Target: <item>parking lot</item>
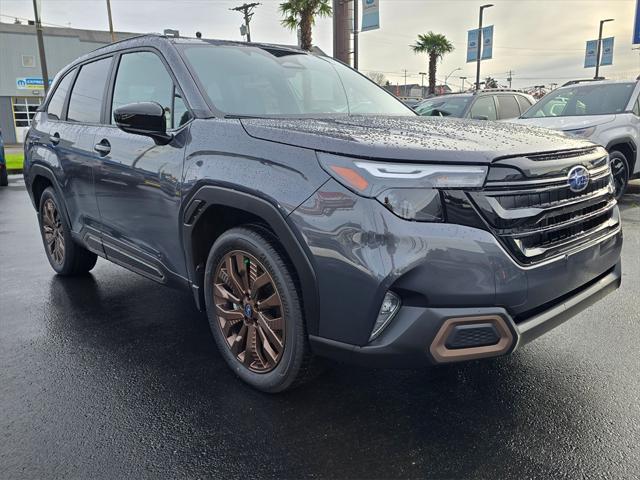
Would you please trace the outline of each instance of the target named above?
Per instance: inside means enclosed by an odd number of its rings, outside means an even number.
[[[622,202],[625,233],[623,288],[572,320],[507,358],[466,364],[435,371],[378,371],[335,365],[314,382],[290,393],[274,396],[264,395],[237,381],[215,349],[204,314],[197,312],[189,292],[170,290],[100,259],[90,276],[72,279],[56,277],[47,263],[32,207],[20,176],[10,176],[10,186],[0,191],[0,478],[187,478],[226,477],[507,478],[636,478],[640,469],[640,307],[640,183],[634,182]]]

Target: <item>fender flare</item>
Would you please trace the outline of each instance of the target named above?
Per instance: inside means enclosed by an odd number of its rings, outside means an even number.
[[[33,182],[38,175],[48,179],[51,183],[60,201],[60,206],[66,219],[68,224],[71,225],[70,219],[62,190],[54,173],[50,168],[41,164],[34,164],[29,167],[28,173],[25,177],[25,184],[33,205],[38,215],[40,214],[39,207],[36,203],[33,190]]]
[[[614,146],[622,144],[627,145],[632,150],[633,154],[633,158],[627,160],[632,163],[632,170],[634,170],[636,165],[637,147],[634,140],[631,136],[621,136],[623,137],[618,137],[608,142],[605,149],[609,152]],[[630,173],[633,174],[633,171]]]
[[[192,241],[194,230],[201,216],[209,207],[216,206],[230,207],[250,213],[262,219],[276,235],[289,257],[299,278],[303,305],[307,328],[307,333],[311,335],[317,334],[319,327],[319,300],[316,276],[310,256],[281,211],[272,202],[247,193],[232,189],[213,185],[204,185],[198,189],[188,201],[182,211],[182,240],[189,279],[198,308],[203,310],[204,300],[204,269],[195,264]]]

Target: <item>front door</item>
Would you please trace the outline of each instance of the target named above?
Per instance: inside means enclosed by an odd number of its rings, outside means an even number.
[[[103,244],[107,258],[142,274],[163,282],[174,276],[186,278],[187,274],[181,242],[179,213],[181,206],[180,189],[188,126],[180,125],[187,122],[190,116],[164,63],[156,53],[147,50],[121,54],[114,82],[110,112],[125,104],[148,101],[159,102],[165,109],[169,131],[173,131],[175,137],[168,145],[158,145],[149,137],[127,133],[117,128],[113,123],[100,129],[94,138],[95,147],[102,157],[95,172],[95,190],[100,213]]]

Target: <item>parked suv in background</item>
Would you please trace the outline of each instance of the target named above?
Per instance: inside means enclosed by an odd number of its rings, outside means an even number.
[[[469,118],[479,120],[507,120],[517,118],[531,106],[535,103],[535,99],[530,95],[516,90],[504,89],[486,89],[473,93],[448,94],[428,99],[417,105],[414,109],[417,113],[423,116],[434,116],[464,118]]]
[[[504,124],[420,117],[365,77],[333,59],[282,46],[144,36],[108,45],[75,61],[58,74],[49,95],[36,114],[26,140],[25,180],[39,219],[45,249],[52,268],[62,276],[87,273],[101,256],[162,284],[190,288],[199,307],[206,310],[212,333],[225,362],[246,382],[267,392],[283,391],[315,373],[318,356],[376,366],[414,367],[504,355],[547,331],[619,286],[622,237],[606,151],[590,142],[541,129]]]
[[[609,151],[616,190],[616,198],[620,198],[624,193],[629,180],[640,175],[640,165],[637,148],[640,141],[640,81],[584,81],[570,83],[549,93],[523,115],[516,122],[560,130],[568,134],[586,138],[605,147]]]

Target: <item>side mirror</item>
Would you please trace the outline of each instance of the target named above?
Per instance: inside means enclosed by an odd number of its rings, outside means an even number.
[[[173,135],[166,132],[166,125],[165,112],[162,106],[156,102],[138,102],[124,105],[114,110],[114,117],[116,125],[122,130],[129,133],[147,136],[151,137],[157,144],[162,145],[169,143],[172,139]]]
[[[472,119],[477,120],[488,120],[490,119],[486,116],[482,115],[476,115],[472,116]]]

